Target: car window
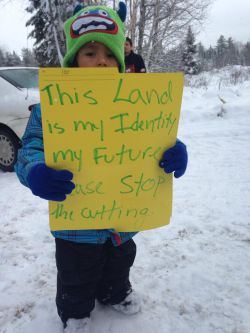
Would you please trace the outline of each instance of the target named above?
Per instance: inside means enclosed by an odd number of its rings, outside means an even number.
[[[10,69],[0,70],[0,76],[6,80],[10,83],[19,88],[38,88],[38,70],[36,69],[28,69],[22,68],[24,69]]]

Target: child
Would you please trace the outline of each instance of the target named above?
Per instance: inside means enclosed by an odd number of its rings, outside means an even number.
[[[56,248],[57,280],[57,289],[56,302],[58,313],[64,325],[64,333],[90,332],[90,314],[94,307],[96,298],[101,304],[110,306],[125,314],[132,314],[140,311],[140,304],[132,289],[129,277],[130,268],[133,264],[136,253],[136,246],[132,238],[136,234],[131,232],[117,232],[111,228],[107,230],[75,230],[53,231],[52,233],[55,238]],[[124,62],[124,29],[123,24],[126,14],[126,5],[120,2],[118,12],[103,6],[86,7],[78,12],[65,23],[65,30],[67,45],[67,52],[64,58],[64,67],[116,67],[123,73],[125,69]],[[44,153],[40,105],[36,105],[33,109],[22,141],[23,145],[19,151],[17,163],[15,169],[21,183],[30,188],[33,194],[47,200],[62,201],[71,193],[75,186],[72,181],[73,175],[69,170],[56,170],[46,166],[44,159]],[[164,153],[160,166],[167,172],[175,172],[175,177],[180,177],[185,171],[187,163],[187,152],[184,144],[178,140],[176,145]]]

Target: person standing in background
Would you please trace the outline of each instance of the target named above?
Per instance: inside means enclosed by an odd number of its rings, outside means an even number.
[[[138,54],[134,53],[133,49],[133,45],[132,40],[128,37],[126,37],[125,46],[125,57],[126,73],[146,73],[146,67],[143,58]]]

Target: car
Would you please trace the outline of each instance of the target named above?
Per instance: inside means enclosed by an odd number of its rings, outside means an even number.
[[[0,169],[4,171],[13,171],[17,158],[17,154],[18,150],[21,146],[21,138],[23,135],[32,109],[32,105],[39,103],[38,72],[38,68],[34,67],[0,67]]]

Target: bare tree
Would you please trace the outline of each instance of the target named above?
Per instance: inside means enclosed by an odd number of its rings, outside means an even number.
[[[61,67],[63,62],[63,57],[61,52],[60,41],[61,38],[61,42],[64,42],[64,37],[62,29],[63,28],[63,24],[61,18],[60,11],[58,8],[59,5],[57,0],[55,0],[55,8],[56,8],[55,12],[57,16],[58,25],[58,29],[56,29],[56,27],[54,17],[54,12],[52,6],[51,0],[48,0],[49,9],[48,13],[49,19],[50,17],[50,22],[52,29],[53,34],[58,57]]]
[[[146,67],[150,68],[151,66],[151,62],[156,58],[152,56],[155,51],[155,46],[157,49],[157,45],[161,42],[159,38],[159,33],[160,17],[159,12],[160,14],[160,0],[155,0],[155,2],[153,8],[153,17],[152,26],[148,40],[148,52],[146,60]]]
[[[137,50],[139,54],[142,53],[143,41],[144,34],[145,28],[146,9],[146,7],[145,0],[141,0],[140,3],[140,18],[138,24],[139,35],[138,38],[138,46]]]
[[[137,17],[137,13],[139,2],[141,1],[137,0],[128,0],[130,1],[126,1],[127,7],[128,12],[126,22],[126,29],[127,33],[132,40],[132,41],[134,45],[136,34]]]
[[[189,25],[198,31],[204,21],[210,4],[212,0],[126,0],[129,14],[128,15],[126,29],[133,41],[138,51],[143,54],[147,65],[150,69],[156,61],[159,62],[159,55],[177,46],[186,34]]]

